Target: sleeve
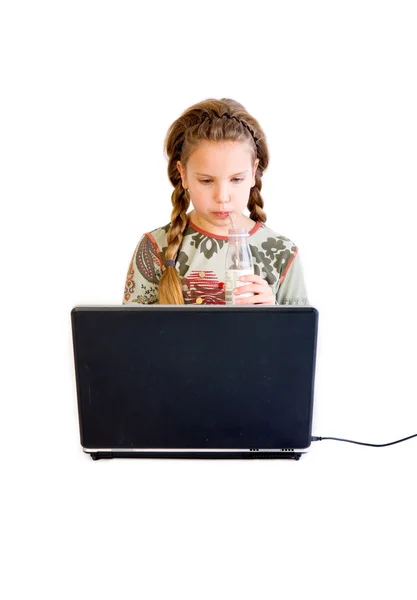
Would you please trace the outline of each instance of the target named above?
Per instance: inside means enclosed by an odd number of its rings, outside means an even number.
[[[152,304],[158,302],[158,291],[159,281],[162,275],[162,258],[157,244],[151,234],[144,234],[137,245],[127,272],[124,294],[122,304]]]
[[[305,306],[309,306],[304,278],[304,275],[302,266],[298,252],[298,247],[296,250],[292,258],[287,265],[285,270],[280,279],[280,283],[276,297],[277,304]]]

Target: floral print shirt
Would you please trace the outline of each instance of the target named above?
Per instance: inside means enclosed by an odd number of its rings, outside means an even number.
[[[184,232],[183,241],[176,259],[176,265],[182,284],[185,304],[225,304],[225,292],[224,288],[226,256],[229,238],[207,233],[189,222]],[[308,302],[302,267],[297,247],[291,240],[274,232],[261,222],[257,222],[249,232],[249,245],[252,255],[254,267],[254,273],[266,279],[272,289],[277,304],[308,306]],[[136,247],[128,270],[123,300],[123,304],[150,304],[158,302],[158,284],[162,274],[167,244],[168,225],[143,234]]]

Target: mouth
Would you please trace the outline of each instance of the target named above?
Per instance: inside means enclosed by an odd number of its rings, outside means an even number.
[[[217,217],[223,219],[229,218],[230,212],[214,212],[213,214]]]

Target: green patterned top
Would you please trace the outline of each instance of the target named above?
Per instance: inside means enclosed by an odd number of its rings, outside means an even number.
[[[183,241],[176,260],[176,267],[182,281],[185,304],[225,304],[225,294],[224,285],[226,256],[229,238],[211,234],[198,228],[189,222],[184,232]],[[253,257],[254,273],[266,279],[272,290],[278,304],[309,306],[302,267],[296,245],[286,237],[278,235],[260,221],[249,232],[249,246]],[[167,235],[169,224],[143,235],[137,245],[128,270],[123,300],[123,304],[148,304],[157,303],[158,284],[161,276],[167,247]]]

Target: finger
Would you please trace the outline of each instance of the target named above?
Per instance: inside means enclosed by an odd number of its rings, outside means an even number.
[[[257,283],[253,283],[255,284],[246,284],[243,286],[241,286],[234,288],[234,293],[237,295],[252,292],[256,294],[265,294],[272,293],[268,285],[267,287],[266,287]]]
[[[264,287],[257,284],[246,284],[246,285],[234,288],[234,294],[237,295],[241,295],[247,293],[263,294],[265,293],[265,289]]]
[[[240,281],[245,282],[251,282],[256,283],[267,286],[268,282],[264,279],[261,277],[257,275],[245,275],[240,277]]]
[[[275,299],[273,295],[269,294],[257,294],[259,295],[254,295],[246,298],[242,298],[236,297],[234,301],[235,303],[240,305],[257,304],[270,304],[275,305]]]

